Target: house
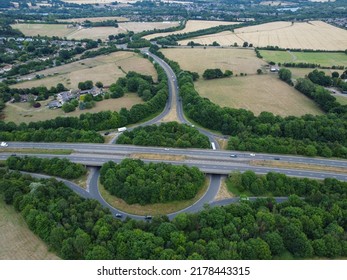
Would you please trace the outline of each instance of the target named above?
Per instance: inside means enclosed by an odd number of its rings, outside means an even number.
[[[47,106],[50,108],[48,109],[54,109],[63,107],[62,106],[62,105],[58,100],[54,100],[50,102],[49,102]]]
[[[11,70],[12,69],[12,65],[5,65],[4,67],[0,68],[0,74],[2,74]]]
[[[66,102],[70,101],[72,99],[76,98],[76,95],[72,93],[72,90],[68,91],[66,91],[58,93],[56,96],[57,100],[62,104],[64,104]]]
[[[79,93],[80,95],[87,94],[92,94],[94,97],[99,95],[103,93],[103,89],[101,88],[99,88],[95,86],[93,88],[86,90],[80,91]]]
[[[21,94],[20,97],[20,102],[29,102],[30,100],[31,99],[35,101],[37,98],[37,96],[30,94]]]

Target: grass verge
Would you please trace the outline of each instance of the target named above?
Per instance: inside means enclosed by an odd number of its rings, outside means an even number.
[[[257,166],[268,166],[282,168],[300,169],[307,170],[320,171],[324,171],[340,173],[347,173],[347,168],[339,167],[334,167],[321,165],[317,165],[300,163],[296,163],[284,162],[267,160],[261,161],[260,161],[255,160],[250,162],[250,165]]]
[[[72,180],[70,181],[76,184],[82,188],[85,189],[87,189],[87,180],[89,175],[89,171],[84,175],[83,175],[78,178]]]
[[[74,150],[70,149],[44,149],[26,148],[21,148],[17,149],[9,148],[0,148],[0,153],[20,153],[39,154],[49,154],[64,155],[68,155],[72,153],[73,153]]]
[[[135,204],[129,205],[123,200],[112,195],[99,183],[99,190],[101,195],[105,200],[109,204],[114,207],[120,210],[130,214],[141,215],[163,215],[173,213],[186,208],[198,201],[205,193],[207,191],[210,181],[208,177],[207,177],[203,186],[194,198],[189,200],[169,202],[170,203],[159,203],[142,206],[143,205]]]

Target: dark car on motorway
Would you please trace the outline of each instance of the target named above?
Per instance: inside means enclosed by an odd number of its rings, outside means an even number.
[[[274,160],[280,160],[280,158],[278,157],[274,157]]]
[[[115,216],[115,217],[120,218],[122,218],[123,215],[119,213],[118,212]]]
[[[145,218],[147,220],[151,220],[152,218],[152,216],[146,215]]]
[[[230,157],[232,158],[236,158],[239,157],[235,154],[231,154]]]

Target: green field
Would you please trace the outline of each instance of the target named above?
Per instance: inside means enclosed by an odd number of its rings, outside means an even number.
[[[337,96],[335,95],[336,100],[342,105],[347,105],[347,94],[346,97],[342,96]]]
[[[260,53],[266,61],[270,62],[271,61],[278,63],[293,62],[297,63],[301,62],[318,64],[322,66],[343,66],[347,67],[347,56],[345,53],[337,52],[296,52],[280,51],[260,50]]]

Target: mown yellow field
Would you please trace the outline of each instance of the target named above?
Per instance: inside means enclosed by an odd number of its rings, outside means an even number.
[[[276,74],[267,74],[263,75],[254,75],[242,77],[235,77],[205,81],[201,79],[195,83],[195,87],[201,96],[209,98],[214,103],[218,104],[223,107],[240,108],[249,110],[258,115],[263,111],[271,112],[277,115],[286,116],[292,115],[297,116],[308,114],[318,115],[323,113],[314,102],[285,83],[279,80]]]
[[[83,22],[87,20],[93,22],[99,22],[109,20],[117,20],[118,22],[122,22],[127,21],[130,19],[123,17],[92,17],[90,18],[79,18],[63,19],[59,19],[56,21],[61,22],[72,22],[79,23]]]
[[[244,73],[253,74],[266,63],[260,59],[256,57],[254,50],[238,48],[211,48],[207,47],[206,49],[197,47],[193,48],[186,48],[182,49],[178,48],[166,49],[161,50],[166,57],[178,62],[182,69],[197,72],[201,76],[206,69],[210,68],[219,68],[223,71],[228,70],[232,70],[236,74]]]
[[[182,45],[186,45],[190,41],[203,44],[210,44],[215,41],[224,46],[232,45],[236,42],[241,46],[245,41],[259,47],[265,47],[269,45],[276,46],[283,48],[309,49],[322,50],[345,50],[347,45],[347,31],[328,24],[321,21],[299,22],[294,22],[296,23],[279,21],[280,22],[275,22],[235,29],[234,33],[227,31],[220,33],[192,38],[178,42]]]
[[[164,29],[177,26],[179,25],[179,22],[175,21],[169,22],[170,21],[164,22],[129,22],[119,23],[119,29],[124,30],[121,32],[128,31],[141,32],[147,30],[160,29]]]
[[[234,22],[214,21],[192,20],[189,20],[186,24],[185,28],[182,30],[171,32],[161,33],[157,33],[145,36],[144,38],[148,40],[160,36],[165,36],[177,34],[186,33],[195,31],[209,28],[221,25],[239,24],[239,22]]]
[[[100,39],[104,40],[108,38],[109,35],[114,35],[128,31],[140,32],[146,30],[161,29],[165,29],[171,27],[178,26],[179,22],[173,21],[175,22],[120,22],[118,28],[112,27],[102,27],[86,28],[70,27],[66,24],[13,24],[11,28],[18,29],[27,36],[35,36],[39,35],[53,37],[51,36],[65,37],[68,39],[91,39],[95,40]]]
[[[37,74],[46,76],[46,78],[35,80],[27,81],[13,85],[13,87],[20,88],[29,88],[43,85],[47,87],[56,86],[57,83],[62,83],[68,88],[77,89],[78,83],[82,81],[91,80],[94,82],[100,81],[105,85],[109,85],[117,81],[118,78],[125,76],[124,72],[135,71],[144,74],[151,75],[155,81],[157,78],[157,74],[153,65],[148,60],[141,57],[137,54],[132,52],[125,52],[121,51],[110,54],[82,60],[68,64],[40,71],[30,75],[32,78]]]
[[[2,197],[0,197],[0,260],[45,260],[60,259],[54,254],[49,252],[46,244],[35,235],[28,227],[24,219],[14,210],[13,206],[9,206],[4,203]]]

